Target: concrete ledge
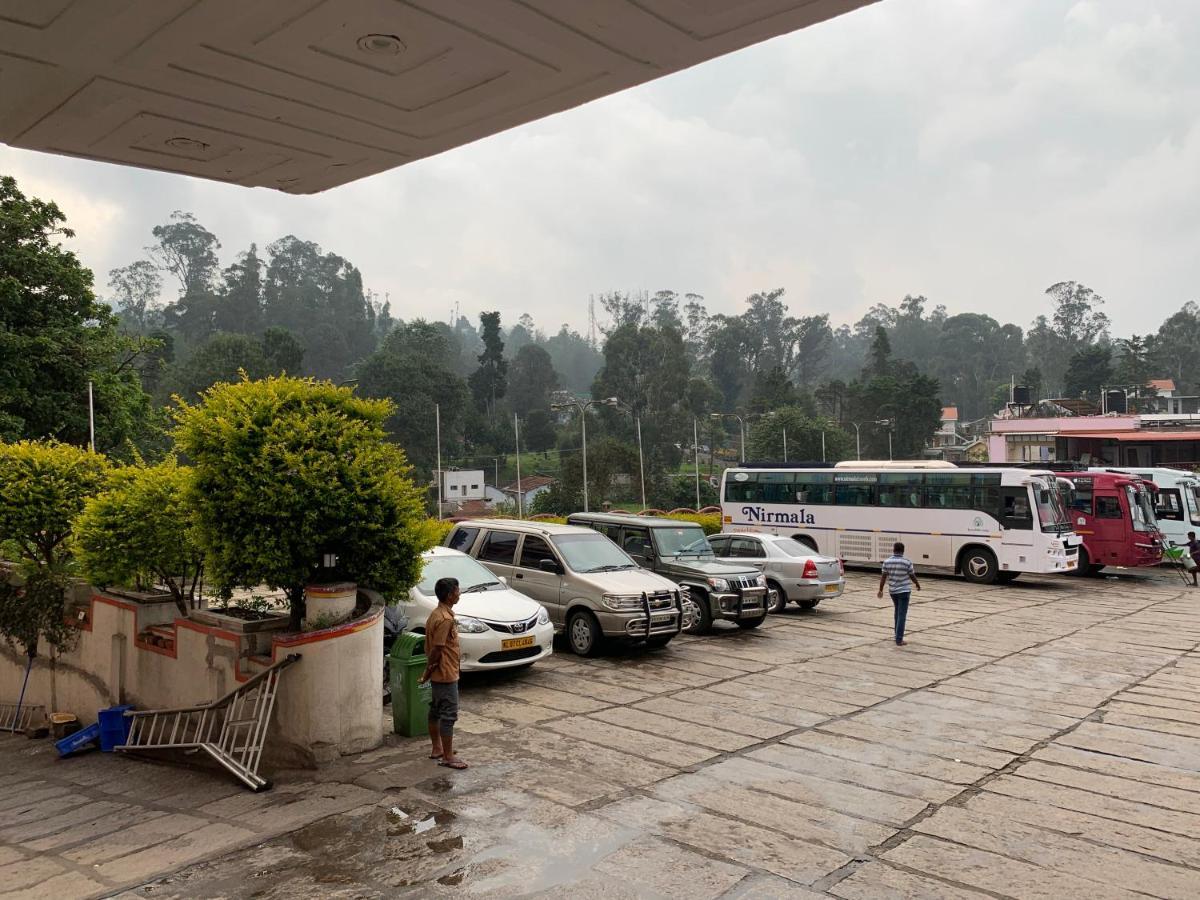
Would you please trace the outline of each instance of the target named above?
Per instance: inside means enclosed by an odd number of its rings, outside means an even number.
[[[104,592],[93,590],[87,615],[79,620],[79,639],[74,649],[55,657],[43,646],[31,672],[25,702],[43,705],[50,711],[73,712],[83,724],[95,722],[98,709],[127,702],[143,709],[168,708],[202,703],[215,699],[287,653],[302,652],[302,660],[282,676],[265,755],[272,763],[311,767],[378,746],[384,737],[381,711],[383,606],[376,599],[359,618],[321,631],[274,636],[269,655],[256,655],[242,634],[177,617],[168,625],[156,625],[148,639],[141,638],[138,604]],[[6,643],[0,644],[0,698],[17,700],[27,658]]]

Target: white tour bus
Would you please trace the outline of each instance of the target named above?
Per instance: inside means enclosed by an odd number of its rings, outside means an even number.
[[[952,570],[977,583],[1010,582],[1020,573],[1065,573],[1076,569],[1081,538],[1074,533],[1053,472],[1015,468],[962,468],[946,462],[861,462],[841,462],[832,467],[750,466],[725,470],[721,496],[724,531],[755,530],[791,536],[819,552],[855,563],[877,563],[891,555],[893,542],[904,541],[907,555],[917,566]]]
[[[1164,467],[1091,467],[1092,471],[1132,474],[1153,483],[1158,490],[1154,495],[1154,505],[1159,529],[1166,541],[1180,545],[1186,544],[1188,531],[1200,532],[1200,480],[1194,472]]]

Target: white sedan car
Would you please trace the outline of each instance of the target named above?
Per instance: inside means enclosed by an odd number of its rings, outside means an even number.
[[[839,559],[822,555],[790,537],[758,532],[726,532],[709,537],[709,542],[718,558],[724,561],[754,564],[765,576],[768,589],[768,612],[780,612],[793,600],[803,609],[810,610],[816,607],[822,599],[840,596],[845,588],[844,567]]]
[[[539,603],[512,589],[467,554],[444,547],[436,547],[422,554],[424,565],[420,581],[400,605],[412,631],[423,632],[427,618],[437,605],[434,587],[439,578],[452,577],[458,580],[461,596],[454,609],[459,634],[462,671],[476,671],[525,666],[551,655],[554,630],[546,610]]]

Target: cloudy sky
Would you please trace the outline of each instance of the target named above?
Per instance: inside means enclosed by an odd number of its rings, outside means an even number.
[[[1078,279],[1105,296],[1118,334],[1151,330],[1186,301],[1200,299],[1200,3],[1189,0],[885,0],[857,12],[457,150],[315,196],[296,197],[0,147],[0,170],[16,175],[26,192],[57,200],[79,233],[74,245],[103,288],[108,270],[141,257],[152,228],[176,209],[190,210],[222,240],[224,263],[253,241],[261,246],[289,232],[317,242],[358,264],[370,289],[389,294],[395,316],[445,317],[456,301],[466,315],[499,308],[508,322],[528,311],[542,328],[585,327],[588,294],[612,290],[670,290],[703,294],[713,312],[737,312],[748,293],[783,286],[794,314],[830,313],[835,323],[853,321],[870,306],[919,292],[953,311],[980,311],[1024,326],[1047,306],[1042,291],[1057,280]]]

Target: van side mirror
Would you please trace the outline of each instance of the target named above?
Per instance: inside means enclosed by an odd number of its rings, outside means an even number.
[[[562,570],[561,565],[554,559],[544,558],[539,561],[539,569],[545,572],[555,574],[561,574]]]

